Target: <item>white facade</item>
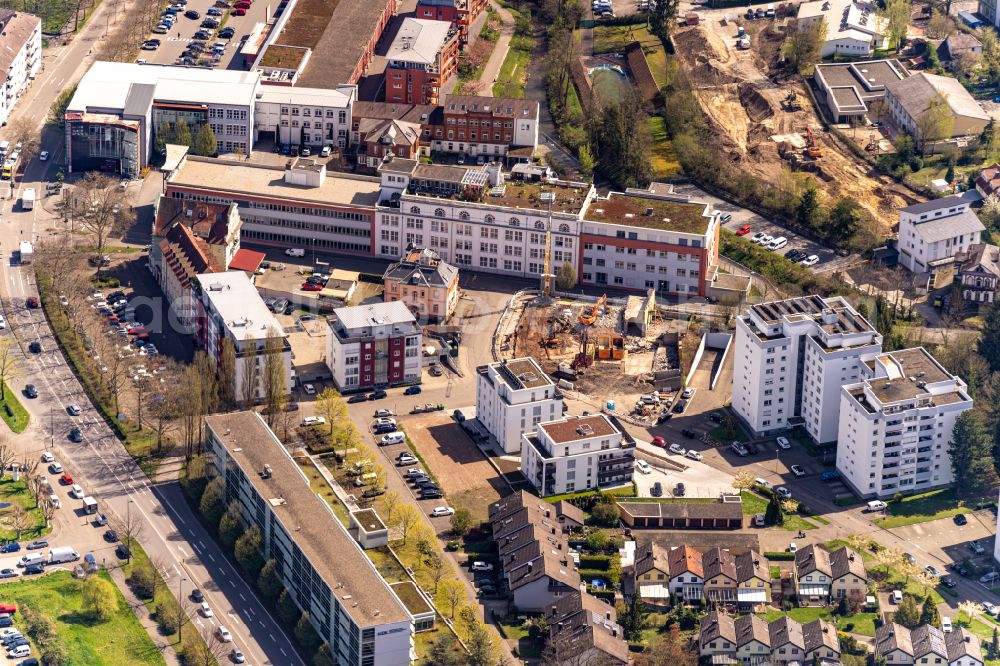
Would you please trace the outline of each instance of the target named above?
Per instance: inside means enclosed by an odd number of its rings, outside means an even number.
[[[575,492],[631,483],[634,470],[634,443],[624,440],[623,435],[605,414],[587,416],[572,416],[539,424],[535,435],[523,435],[521,449],[521,471],[543,496]]]
[[[859,378],[861,356],[881,352],[881,335],[843,299],[838,297],[826,299],[810,296],[752,306],[744,316],[737,319],[733,395],[733,408],[755,434],[760,435],[782,431],[796,424],[802,424],[813,439],[821,443],[837,440],[840,387]]]
[[[4,10],[0,15],[0,73],[4,76],[0,89],[0,124],[6,124],[11,113],[20,97],[24,94],[41,67],[42,59],[41,18],[30,14]]]
[[[932,262],[952,257],[957,253],[967,251],[970,246],[979,243],[984,226],[970,209],[969,201],[960,197],[952,196],[906,207],[900,210],[898,250],[900,264],[915,274],[927,272]]]
[[[553,381],[546,375],[532,358],[528,357],[494,363],[479,367],[476,390],[476,414],[479,421],[493,436],[506,454],[513,454],[521,451],[523,434],[534,432],[538,423],[559,418],[563,413],[563,400]]]
[[[878,15],[876,5],[858,0],[814,0],[799,5],[797,17],[800,24],[806,25],[816,21],[823,21],[826,25],[825,40],[821,50],[821,57],[825,58],[837,54],[859,57],[869,57],[875,49],[883,49],[889,47],[885,34],[887,26],[885,19]]]
[[[258,139],[262,132],[272,132],[277,143],[315,147],[327,146],[344,148],[348,145],[351,126],[351,109],[357,94],[357,87],[352,85],[341,85],[334,89],[322,89],[264,85],[257,94],[254,110],[254,140]]]
[[[326,362],[340,391],[347,392],[420,382],[422,369],[422,329],[404,303],[395,301],[334,309],[334,315],[328,321],[326,352]]]
[[[200,292],[197,336],[206,353],[217,365],[221,363],[223,339],[228,338],[233,342],[236,352],[235,395],[238,400],[246,400],[244,385],[247,372],[255,372],[257,376],[256,398],[264,398],[264,377],[266,365],[265,344],[269,335],[276,334],[281,338],[281,354],[285,372],[286,392],[290,392],[294,382],[290,345],[280,324],[266,305],[247,274],[241,270],[219,273],[207,273],[196,276]]]
[[[863,360],[861,381],[841,388],[837,467],[846,482],[862,497],[889,497],[898,492],[921,492],[950,484],[953,479],[948,449],[956,417],[974,405],[962,380],[948,372],[922,347],[868,356]]]

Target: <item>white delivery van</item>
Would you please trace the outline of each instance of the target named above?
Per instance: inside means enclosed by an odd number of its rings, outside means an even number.
[[[61,508],[61,501],[59,497],[55,494],[50,494],[48,500],[51,507],[56,508]]]
[[[782,248],[786,246],[788,242],[787,238],[780,236],[775,238],[767,245],[767,249],[774,251]]]
[[[84,510],[86,514],[96,514],[98,510],[98,505],[96,500],[93,497],[85,496],[82,501]]]
[[[382,437],[379,441],[379,446],[385,446],[403,443],[405,440],[405,435],[401,432],[393,432],[382,436]]]
[[[299,248],[290,248],[285,250],[285,255],[292,257],[305,257],[305,249]]]
[[[34,188],[24,188],[22,192],[22,210],[32,210],[34,206],[36,193]]]
[[[866,507],[866,511],[871,512],[878,512],[883,511],[887,509],[887,504],[880,500],[868,501]]]
[[[33,564],[40,564],[44,562],[44,558],[42,553],[30,553],[21,557],[18,563],[18,566],[27,566]]]
[[[357,487],[361,487],[377,481],[377,474],[369,472],[360,476],[355,479],[354,484]]]
[[[75,561],[80,558],[80,554],[70,547],[59,547],[50,549],[48,563],[51,564],[55,564]]]
[[[892,604],[897,604],[901,603],[903,596],[901,590],[894,590],[891,594],[890,599]]]

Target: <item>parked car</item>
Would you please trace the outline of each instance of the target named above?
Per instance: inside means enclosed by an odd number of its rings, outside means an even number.
[[[221,641],[227,643],[233,641],[232,636],[229,631],[226,627],[220,625],[217,631],[218,636]]]
[[[703,457],[701,453],[696,451],[692,449],[688,449],[684,455],[692,460],[701,461]]]
[[[387,391],[379,389],[368,395],[368,400],[374,400],[383,399],[387,397]]]
[[[367,397],[363,394],[354,394],[346,401],[350,404],[352,404],[367,401]]]
[[[667,446],[666,440],[661,436],[657,435],[652,438],[651,443],[654,446],[662,448],[666,448]]]
[[[796,477],[800,477],[805,476],[806,472],[800,465],[793,465],[789,468]]]
[[[650,491],[650,494],[654,497],[661,497],[663,493],[662,484],[661,482],[655,482],[653,486]]]
[[[776,493],[785,499],[791,499],[791,493],[785,486],[780,486],[774,489]]]
[[[68,436],[69,440],[75,443],[81,443],[83,440],[83,434],[80,428],[74,427],[69,432]]]
[[[27,384],[24,390],[24,394],[29,398],[33,399],[38,397],[38,392],[34,384]]]
[[[961,526],[966,525],[968,521],[965,514],[958,514],[954,516],[954,520],[955,524]]]
[[[440,506],[434,508],[431,512],[431,517],[441,517],[446,516],[453,515],[455,512],[454,508],[445,506]]]
[[[791,446],[788,439],[784,437],[780,436],[776,438],[776,443],[779,448],[783,450],[787,450],[791,448]]]
[[[650,465],[644,460],[639,459],[635,461],[635,468],[641,473],[646,474],[650,474],[652,470]]]
[[[421,387],[417,385],[413,385],[404,390],[404,395],[415,395],[421,393]]]
[[[303,419],[300,425],[303,427],[315,427],[323,425],[326,423],[326,419],[323,417],[311,416]]]
[[[821,480],[825,482],[835,481],[840,478],[839,472],[833,471],[826,471],[821,474]]]
[[[26,547],[27,550],[34,550],[46,548],[50,545],[47,540],[36,540],[27,544]]]
[[[492,564],[481,561],[474,561],[470,567],[472,571],[492,572],[494,568]]]
[[[685,486],[683,482],[678,482],[675,487],[673,493],[675,497],[683,497],[686,491]]]
[[[669,445],[669,451],[677,455],[681,455],[682,456],[686,454],[686,449],[678,444],[674,443]]]
[[[751,229],[750,225],[744,224],[735,232],[737,236],[744,236],[750,233]]]

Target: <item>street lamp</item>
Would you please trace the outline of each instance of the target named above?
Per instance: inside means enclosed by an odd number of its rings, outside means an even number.
[[[187,579],[184,577],[180,577],[178,584],[178,604],[179,608],[178,621],[178,643],[182,642],[183,617],[182,616],[183,612],[182,591],[182,585]]]
[[[129,535],[131,534],[131,521],[130,519],[131,507],[134,501],[135,500],[129,499],[127,506],[127,516],[125,528],[126,548],[126,559],[127,563],[130,563],[131,557],[131,539]]]

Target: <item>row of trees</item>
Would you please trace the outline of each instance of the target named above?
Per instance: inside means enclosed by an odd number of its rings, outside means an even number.
[[[154,140],[157,153],[164,154],[166,144],[175,144],[187,146],[190,150],[191,154],[203,156],[214,156],[217,152],[217,141],[211,126],[206,122],[200,124],[193,130],[183,118],[174,123],[160,123],[156,129]]]

